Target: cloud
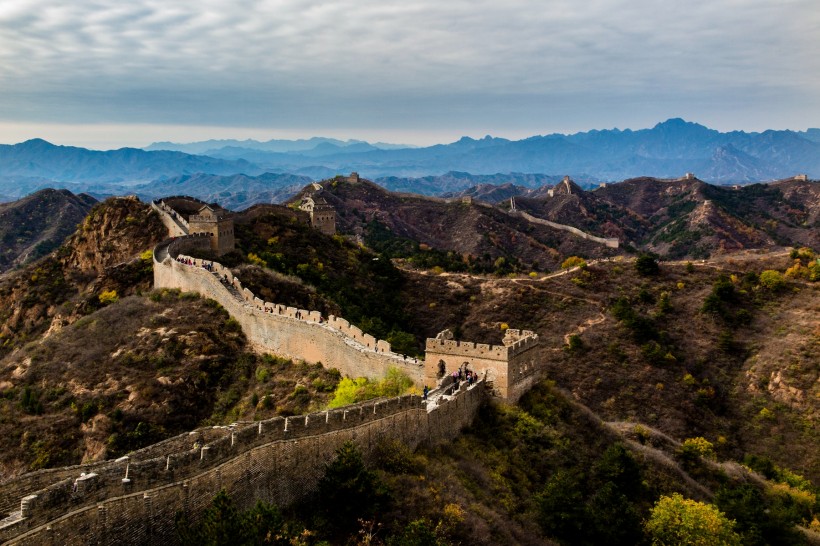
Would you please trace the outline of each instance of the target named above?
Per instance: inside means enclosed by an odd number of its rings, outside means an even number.
[[[820,111],[820,61],[814,44],[820,32],[820,13],[813,0],[692,0],[686,3],[654,0],[505,0],[402,0],[236,0],[175,0],[78,0],[70,4],[52,0],[0,1],[0,119],[26,121],[149,123],[284,127],[422,125],[435,129],[454,122],[476,127],[521,127],[524,122],[579,119],[586,128],[675,109],[711,117],[732,114],[743,120],[765,107],[770,120],[816,119]]]

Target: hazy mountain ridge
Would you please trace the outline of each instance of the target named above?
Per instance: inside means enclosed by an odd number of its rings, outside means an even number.
[[[309,177],[290,174],[266,173],[254,177],[242,174],[223,176],[197,173],[156,181],[133,188],[140,198],[149,200],[171,195],[189,195],[208,202],[218,202],[223,206],[232,210],[242,210],[259,203],[276,203],[283,202],[313,180]]]
[[[19,144],[11,145],[0,145],[0,192],[20,197],[17,186],[19,180],[37,181],[38,184],[46,180],[63,184],[98,184],[106,186],[126,185],[155,180],[159,178],[199,172],[209,172],[213,174],[233,174],[241,172],[249,174],[261,174],[261,170],[244,160],[231,161],[168,151],[147,152],[139,149],[129,148],[107,151],[99,151],[69,146],[56,146],[41,139],[34,139]]]
[[[360,152],[345,151],[313,158],[300,153],[274,153],[258,150],[243,151],[235,149],[213,152],[216,156],[235,158],[242,157],[265,168],[291,171],[321,166],[343,172],[355,170],[372,179],[387,177],[418,177],[450,171],[466,171],[477,175],[501,172],[527,172],[560,175],[569,174],[578,179],[584,173],[593,179],[616,180],[641,176],[676,178],[686,172],[695,172],[701,179],[721,183],[739,183],[769,180],[804,172],[815,178],[820,176],[820,139],[813,130],[802,132],[768,130],[760,133],[737,131],[724,133],[680,119],[670,119],[650,129],[632,130],[596,130],[568,135],[558,134],[535,136],[516,141],[488,136],[480,139],[464,137],[455,142],[414,149],[379,149]]]
[[[290,173],[320,180],[353,170],[394,190],[438,195],[485,183],[533,186],[532,180],[539,179],[538,186],[569,174],[582,184],[639,177],[676,178],[693,171],[701,180],[720,183],[745,183],[779,179],[801,173],[820,179],[820,130],[813,129],[803,132],[769,130],[757,134],[738,131],[724,133],[679,119],[670,119],[648,130],[597,130],[569,135],[553,134],[513,141],[489,136],[479,139],[464,137],[455,142],[419,148],[317,138],[299,141],[207,141],[185,145],[153,144],[146,150],[126,148],[104,152],[69,146],[56,146],[40,139],[0,147],[0,194],[13,199],[45,187],[65,187],[74,192],[88,192],[98,197],[125,193],[128,186],[198,173],[225,176],[241,174],[253,177],[267,172]],[[456,183],[464,172],[479,177],[472,183]],[[203,155],[157,149],[163,146],[194,150]],[[260,200],[277,198],[272,192]],[[249,202],[260,202],[249,196]]]
[[[387,149],[410,148],[415,146],[377,142],[372,144],[365,141],[353,139],[343,140],[324,137],[313,137],[308,139],[273,139],[266,141],[260,141],[253,139],[238,140],[234,139],[214,139],[189,143],[155,142],[143,148],[147,151],[163,150],[184,152],[191,154],[207,154],[211,151],[218,151],[227,148],[235,148],[245,150],[256,150],[272,152],[314,152],[328,146],[337,149],[349,149],[360,151],[364,146],[368,149]]]

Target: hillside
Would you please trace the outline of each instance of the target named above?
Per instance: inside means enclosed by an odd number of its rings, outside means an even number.
[[[43,335],[47,330],[55,330],[101,307],[100,294],[113,291],[121,297],[149,289],[153,283],[150,255],[143,255],[166,236],[166,229],[150,207],[134,198],[114,198],[95,205],[76,230],[61,247],[43,258],[23,268],[0,277],[0,357]]]
[[[796,280],[774,293],[760,286],[757,274],[766,269],[786,270],[794,262],[787,255],[747,254],[689,267],[680,262],[662,266],[660,276],[638,276],[631,261],[606,262],[550,279],[490,279],[453,273],[439,275],[411,274],[410,291],[427,295],[411,301],[416,334],[428,337],[448,327],[465,339],[500,342],[502,324],[535,330],[543,337],[542,359],[550,363],[548,376],[606,421],[634,421],[653,426],[678,439],[702,434],[714,442],[723,437],[722,454],[741,460],[745,453],[764,455],[817,481],[820,471],[815,453],[819,414],[817,352],[820,335],[815,319],[820,306],[820,285]],[[716,307],[705,304],[717,285],[723,298]],[[570,334],[579,335],[575,349],[567,349]]]
[[[17,201],[9,203],[0,203],[0,240],[2,248],[0,255],[0,273],[17,266],[24,265],[47,254],[59,246],[67,236],[73,232],[97,200],[85,194],[75,195],[66,190],[57,190],[45,189],[37,192]]]
[[[287,534],[309,528],[324,540],[344,542],[370,521],[382,525],[381,538],[436,537],[439,543],[512,544],[635,544],[645,539],[643,523],[659,496],[674,492],[716,504],[736,521],[746,544],[800,544],[792,524],[808,525],[816,512],[816,487],[796,475],[820,482],[816,451],[820,413],[817,313],[820,309],[816,257],[811,250],[737,252],[700,262],[662,262],[657,270],[636,267],[635,259],[617,256],[558,274],[492,276],[422,267],[398,268],[384,255],[342,237],[324,235],[306,225],[304,214],[287,207],[259,204],[236,215],[237,250],[219,258],[256,294],[276,302],[341,314],[404,351],[448,327],[461,339],[498,344],[506,327],[533,329],[541,339],[538,357],[547,375],[515,408],[490,403],[465,433],[453,430],[453,444],[412,453],[388,438],[370,464],[383,488],[375,498],[349,497],[336,524],[323,519],[323,498],[286,510]],[[0,280],[3,327],[0,357],[0,416],[2,477],[37,468],[115,457],[189,428],[321,410],[340,378],[338,372],[252,353],[240,329],[217,304],[191,294],[151,290],[150,248],[166,234],[151,208],[131,197],[98,203],[61,250]],[[486,238],[501,253],[503,232],[514,245],[537,229],[502,232],[519,219],[491,207],[390,193],[372,183],[326,181],[322,194],[338,208],[339,224],[372,242],[374,219],[404,235],[376,238],[384,243],[404,244],[428,230],[447,244],[466,246]],[[678,193],[693,200],[707,190],[697,180],[675,187],[649,181],[644,198],[633,202],[636,234],[652,226],[654,206],[673,208]],[[590,211],[618,210],[613,202],[571,185],[553,193],[555,215],[581,206]],[[814,186],[786,182],[775,187],[788,207],[812,201]],[[742,194],[730,190],[708,200],[736,215],[749,215],[742,202],[719,199]],[[357,521],[365,502],[378,502],[377,520]],[[744,461],[773,482],[743,469],[733,461]],[[775,199],[752,187],[758,199]],[[512,246],[511,258],[525,252]]]
[[[392,192],[365,180],[352,184],[346,178],[338,177],[322,183],[323,197],[336,209],[338,230],[393,258],[406,258],[408,263],[428,267],[439,266],[452,271],[495,272],[500,273],[554,270],[570,255],[594,258],[648,251],[668,259],[700,259],[748,249],[793,246],[820,247],[820,231],[817,224],[820,211],[820,183],[790,179],[767,185],[757,184],[735,188],[716,186],[694,179],[663,180],[651,178],[633,179],[587,191],[571,181],[547,189],[522,192],[513,187],[478,186],[447,200]],[[541,219],[577,228],[593,236],[619,239],[620,249],[613,249],[509,213],[513,195],[516,209]],[[315,190],[310,185],[289,201],[293,204]],[[487,203],[495,198],[501,198],[496,207]]]
[[[337,227],[340,232],[359,238],[372,248],[393,258],[406,258],[423,267],[443,266],[447,269],[505,273],[513,271],[549,270],[557,268],[566,256],[576,254],[599,257],[613,255],[613,250],[546,226],[532,224],[521,218],[511,216],[504,210],[483,204],[432,198],[409,194],[393,193],[365,180],[352,184],[341,178],[323,182],[323,197],[337,210]],[[293,198],[295,203],[303,193]]]

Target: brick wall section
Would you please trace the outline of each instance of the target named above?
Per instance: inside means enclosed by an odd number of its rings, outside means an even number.
[[[449,441],[457,431],[470,424],[487,395],[482,381],[469,388],[462,387],[453,397],[445,397],[428,410],[417,395],[384,399],[305,416],[282,418],[222,428],[223,434],[208,443],[194,448],[188,435],[177,437],[183,449],[167,455],[141,461],[121,460],[108,462],[83,479],[65,478],[39,491],[27,499],[26,517],[0,527],[0,540],[15,544],[163,544],[175,538],[174,516],[179,511],[195,521],[220,489],[225,488],[241,509],[251,508],[258,498],[281,506],[300,500],[313,491],[336,450],[345,441],[355,442],[368,460],[382,438],[396,439],[413,448],[421,444],[434,445]],[[124,481],[128,465],[128,483]]]
[[[391,366],[401,369],[420,387],[423,381],[423,364],[415,359],[391,352],[389,343],[364,333],[344,319],[332,316],[323,318],[319,312],[287,307],[256,298],[250,290],[242,287],[241,281],[219,263],[190,258],[181,253],[187,249],[205,244],[201,238],[187,237],[165,243],[169,256],[161,263],[155,249],[154,282],[155,288],[174,288],[195,292],[219,302],[240,325],[253,348],[259,351],[311,362],[320,362],[349,376],[382,377]],[[219,281],[224,278],[243,297],[239,300]],[[196,265],[187,265],[174,260],[178,255]],[[203,269],[203,263],[211,266],[213,272]]]

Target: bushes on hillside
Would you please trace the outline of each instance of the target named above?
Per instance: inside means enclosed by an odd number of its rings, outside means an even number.
[[[364,377],[356,378],[344,378],[340,381],[328,406],[330,408],[335,408],[379,397],[394,397],[404,394],[413,387],[413,382],[408,375],[397,368],[390,366],[384,378],[378,381],[374,381]]]

